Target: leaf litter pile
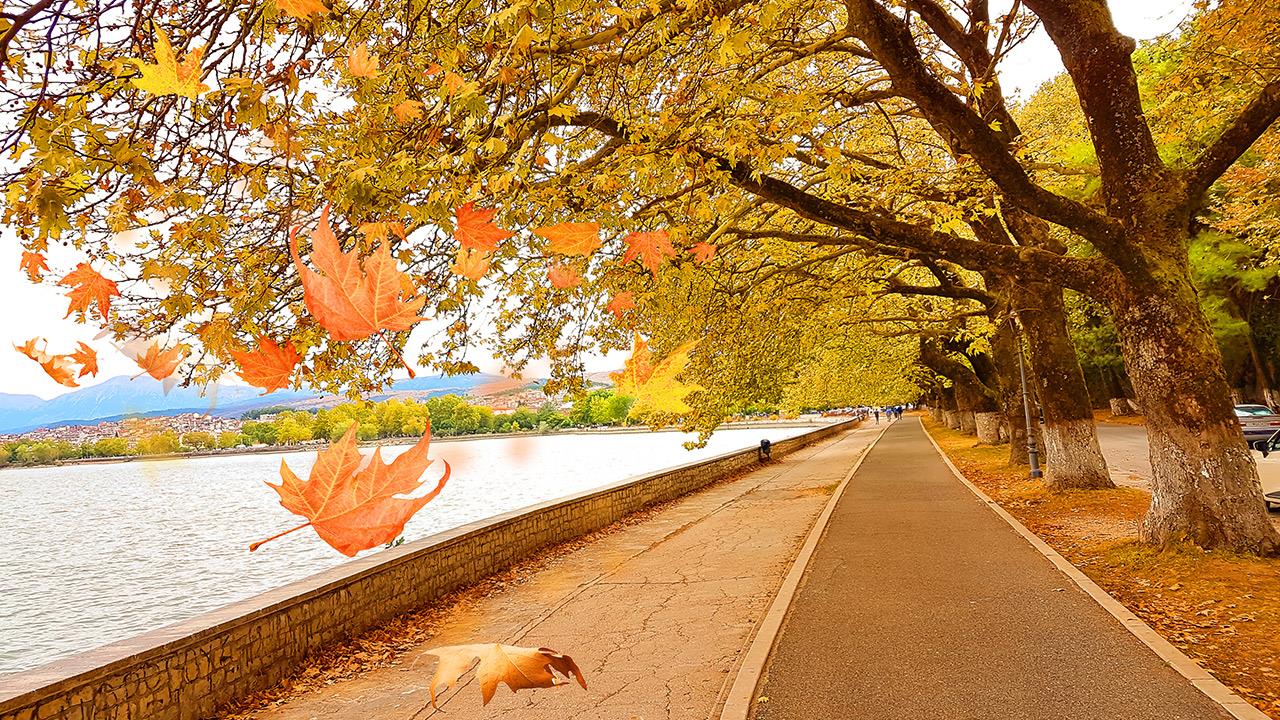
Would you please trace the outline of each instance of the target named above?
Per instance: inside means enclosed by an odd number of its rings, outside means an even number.
[[[1264,559],[1201,550],[1190,545],[1161,550],[1139,543],[1137,536],[1140,520],[1151,498],[1147,491],[1125,487],[1052,493],[1041,483],[1026,479],[1026,468],[1007,465],[1007,446],[975,445],[975,439],[925,419],[928,430],[964,475],[993,499],[1178,648],[1208,669],[1214,676],[1271,717],[1280,719],[1280,559]]]

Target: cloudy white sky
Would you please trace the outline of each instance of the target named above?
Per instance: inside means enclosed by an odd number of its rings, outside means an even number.
[[[32,285],[18,269],[20,249],[12,229],[4,228],[0,232],[0,309],[0,343],[19,343],[36,336],[48,338],[51,352],[69,352],[78,340],[91,341],[98,330],[63,318],[67,305],[62,288],[51,283]],[[1000,71],[1003,86],[1010,95],[1026,97],[1041,83],[1062,71],[1061,61],[1051,42],[1043,32],[1039,32],[1011,55]],[[1171,32],[1186,17],[1192,0],[1112,0],[1111,7],[1117,24],[1122,31],[1138,39],[1149,39]],[[0,393],[32,394],[48,398],[71,390],[51,381],[36,364],[20,354],[0,345]],[[134,375],[137,371],[136,365],[103,342],[93,344],[99,349],[101,372],[97,378],[85,378],[87,386],[117,375]],[[78,260],[74,255],[52,253],[49,261],[55,278],[71,269]],[[592,358],[588,363],[589,372],[620,367],[621,359],[616,356],[608,358]],[[473,360],[486,371],[499,372],[502,366],[488,358],[476,356]],[[525,375],[537,375],[537,368]]]

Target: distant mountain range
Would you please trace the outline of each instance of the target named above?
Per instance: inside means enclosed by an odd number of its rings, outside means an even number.
[[[0,393],[0,433],[24,432],[42,427],[89,424],[135,416],[150,417],[196,412],[234,418],[253,409],[272,407],[313,410],[336,405],[348,400],[344,396],[327,395],[311,391],[279,391],[263,396],[258,389],[246,386],[224,385],[211,388],[203,395],[198,389],[177,387],[165,395],[162,384],[146,376],[131,379],[120,375],[94,386],[82,388],[47,400],[31,395]],[[508,379],[498,375],[476,374],[455,377],[433,376],[395,382],[388,391],[369,398],[375,400],[397,397],[427,397],[449,394],[466,394],[487,388],[509,390],[514,384]]]

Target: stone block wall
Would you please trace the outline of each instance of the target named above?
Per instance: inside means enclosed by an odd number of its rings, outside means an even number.
[[[27,671],[0,678],[0,720],[200,720],[230,701],[276,685],[310,653],[367,630],[501,570],[550,546],[601,528],[651,504],[673,499],[734,473],[757,466],[754,447],[655,473],[480,521],[358,559],[334,569],[155,631],[95,649]],[[845,421],[772,444],[775,458],[848,429],[854,423]]]

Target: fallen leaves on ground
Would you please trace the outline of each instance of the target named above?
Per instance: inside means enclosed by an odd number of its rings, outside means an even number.
[[[1007,465],[1008,446],[975,446],[974,438],[924,419],[930,433],[965,476],[1153,628],[1247,700],[1274,717],[1280,717],[1280,655],[1276,650],[1276,638],[1280,636],[1280,559],[1264,559],[1203,550],[1189,545],[1154,548],[1137,540],[1140,521],[1150,502],[1149,491],[1128,487],[1100,490],[1049,491],[1042,482],[1027,480],[1025,467]]]
[[[166,33],[157,25],[155,29],[156,37],[154,49],[156,63],[152,64],[136,59],[129,59],[140,71],[140,77],[134,78],[131,83],[137,88],[158,96],[176,95],[192,99],[209,90],[209,86],[201,82],[202,70],[201,64],[204,51],[203,46],[190,49],[179,62]]]
[[[585,690],[586,684],[581,671],[571,657],[557,653],[549,648],[528,648],[494,643],[439,647],[425,651],[439,658],[429,689],[433,707],[437,704],[437,687],[443,683],[443,692],[451,689],[460,677],[479,659],[474,676],[480,684],[483,705],[487,705],[495,694],[498,684],[504,683],[514,692],[524,689],[547,688],[564,685],[571,676]]]
[[[267,336],[259,336],[257,350],[231,350],[230,353],[239,366],[239,376],[249,384],[262,389],[268,394],[276,390],[289,387],[294,369],[301,358],[291,343],[287,342],[282,346]]]
[[[282,507],[306,518],[308,522],[250,546],[251,552],[266,542],[310,525],[320,538],[344,555],[353,556],[359,552],[391,541],[400,535],[408,519],[438,495],[450,477],[450,466],[444,462],[444,472],[433,491],[418,497],[402,497],[422,489],[421,476],[433,461],[428,457],[430,427],[415,445],[388,464],[383,462],[380,447],[367,458],[358,451],[356,440],[357,424],[352,424],[340,441],[318,453],[307,482],[299,479],[282,460],[280,471],[282,481],[280,485],[267,484],[280,495]]]
[[[87,316],[91,304],[96,306],[101,319],[105,322],[108,318],[112,298],[120,294],[116,283],[97,272],[87,263],[79,263],[76,268],[58,281],[59,284],[72,287],[66,294],[70,302],[65,318],[77,312]]]

